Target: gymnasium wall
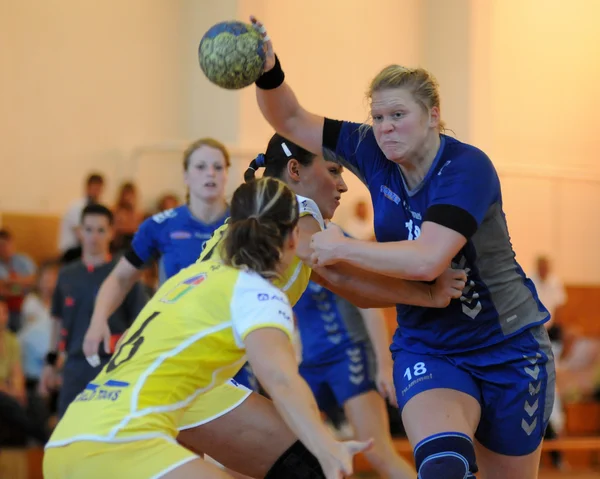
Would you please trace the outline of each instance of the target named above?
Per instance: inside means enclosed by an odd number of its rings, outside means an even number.
[[[198,39],[209,26],[221,19],[234,17],[236,1],[232,0],[198,2],[193,0],[156,1],[138,0],[93,2],[76,0],[9,0],[0,2],[0,37],[2,56],[0,60],[0,95],[2,140],[0,144],[0,211],[61,213],[71,200],[82,195],[82,178],[92,169],[105,173],[109,180],[107,197],[111,202],[119,181],[130,175],[130,160],[141,146],[180,142],[199,135],[214,135],[233,145],[237,142],[237,103],[235,98],[217,89],[211,89],[197,66],[196,52]]]
[[[600,81],[600,32],[597,28],[597,20],[600,16],[600,3],[590,0],[563,1],[559,0],[497,0],[489,2],[472,1],[470,7],[470,83],[471,87],[469,140],[487,151],[495,162],[502,177],[507,216],[518,256],[527,267],[538,252],[552,255],[561,274],[568,283],[600,283],[600,250],[596,247],[600,233],[600,164],[597,159],[600,148],[597,113],[600,107],[600,90],[596,87]]]
[[[506,211],[518,258],[527,269],[538,252],[554,256],[560,274],[570,283],[600,283],[600,251],[595,247],[600,231],[600,167],[595,159],[600,142],[594,113],[600,108],[600,93],[595,86],[600,79],[600,32],[594,28],[600,5],[594,0],[452,0],[379,0],[376,8],[361,0],[339,0],[294,2],[269,0],[183,0],[86,3],[70,0],[8,0],[0,8],[0,40],[3,46],[0,92],[2,141],[0,145],[0,211],[59,214],[80,193],[82,177],[93,168],[109,176],[109,199],[121,179],[133,177],[147,196],[169,189],[181,189],[180,152],[188,140],[211,134],[230,144],[235,158],[229,189],[233,190],[250,158],[263,149],[272,132],[257,110],[253,89],[227,93],[209,84],[198,69],[196,54],[197,42],[208,26],[222,19],[245,19],[253,12],[265,21],[282,59],[288,79],[306,108],[329,116],[358,121],[366,120],[368,111],[364,94],[370,79],[385,65],[393,62],[428,67],[441,82],[443,117],[457,137],[476,144],[490,155],[502,176]],[[351,191],[335,219],[342,222],[351,210],[355,199],[367,194],[355,178],[350,179]]]

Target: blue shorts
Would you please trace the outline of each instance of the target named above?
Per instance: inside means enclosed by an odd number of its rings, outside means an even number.
[[[447,388],[464,392],[478,400],[481,406],[481,419],[474,436],[483,446],[497,453],[512,456],[526,455],[534,451],[542,441],[554,402],[555,380],[554,360],[548,336],[543,325],[534,327],[500,343],[484,349],[453,355],[431,355],[415,354],[402,350],[394,352],[394,379],[399,407],[403,408],[411,398],[424,391],[439,388]]]
[[[255,392],[259,392],[259,386],[257,378],[255,376],[249,363],[246,363],[240,370],[233,378],[237,382],[250,389]]]
[[[343,405],[348,400],[363,393],[377,389],[374,381],[375,373],[375,363],[370,345],[365,343],[354,343],[323,364],[309,364],[301,363],[299,369],[300,374],[308,384],[314,395],[321,410],[327,412],[334,410]]]

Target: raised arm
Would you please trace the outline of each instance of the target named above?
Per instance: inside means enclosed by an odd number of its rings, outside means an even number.
[[[267,49],[265,67],[265,73],[257,83],[256,93],[258,104],[265,118],[278,133],[308,150],[316,154],[322,154],[324,117],[306,111],[299,103],[292,89],[284,80],[284,76],[281,66],[275,56],[272,41],[268,40],[266,44]],[[265,36],[264,26],[252,16],[251,21],[260,32]]]

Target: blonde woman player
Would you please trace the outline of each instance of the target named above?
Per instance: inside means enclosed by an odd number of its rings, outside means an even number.
[[[391,65],[381,70],[370,83],[368,95],[372,125],[328,119],[307,111],[298,103],[268,40],[265,72],[257,82],[257,99],[262,112],[273,128],[312,151],[330,150],[363,180],[373,200],[376,243],[346,239],[337,227],[313,235],[314,265],[344,264],[397,278],[428,281],[436,277],[452,263],[469,271],[468,286],[460,300],[438,309],[397,306],[398,327],[391,349],[394,359],[394,382],[407,434],[414,449],[414,457],[420,479],[473,479],[477,471],[487,479],[537,479],[543,436],[554,402],[555,366],[545,325],[550,315],[539,299],[534,286],[516,261],[504,212],[500,180],[491,159],[480,149],[443,134],[438,83],[427,70]],[[252,19],[258,29],[266,36],[264,26]]]
[[[193,400],[228,380],[243,364],[247,355],[261,382],[270,394],[284,420],[319,461],[324,477],[333,479],[352,473],[352,455],[370,446],[369,442],[337,442],[322,423],[312,393],[299,375],[291,340],[293,332],[293,313],[285,295],[271,283],[273,279],[281,276],[294,259],[298,238],[299,209],[295,195],[283,182],[268,178],[239,187],[232,198],[230,226],[224,239],[223,262],[200,262],[183,270],[167,281],[139,315],[115,356],[69,407],[47,445],[44,460],[45,479],[156,478],[175,479],[197,477],[223,478],[232,477],[175,442],[180,415]]]

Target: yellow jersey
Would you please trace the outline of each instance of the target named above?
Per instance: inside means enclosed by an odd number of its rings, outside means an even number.
[[[112,442],[121,442],[159,437],[176,437],[179,421],[189,404],[201,395],[223,384],[236,374],[246,360],[243,341],[250,332],[260,328],[271,327],[283,330],[292,340],[293,332],[293,314],[286,296],[270,282],[255,273],[238,270],[218,262],[207,261],[191,265],[166,281],[137,317],[119,349],[100,373],[72,403],[59,423],[46,447],[57,447],[81,440]]]
[[[273,281],[276,286],[285,292],[291,305],[294,306],[298,301],[308,286],[309,281],[313,270],[303,262],[297,255],[280,280]],[[221,261],[221,241],[228,226],[227,221],[223,225],[214,232],[212,237],[206,242],[198,262],[202,262],[208,260],[217,261]],[[311,199],[296,194],[299,207],[299,217],[311,216],[317,221],[321,229],[325,228],[323,217],[316,203]]]

